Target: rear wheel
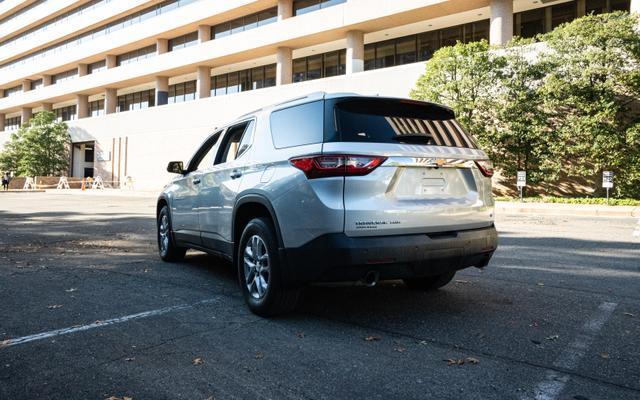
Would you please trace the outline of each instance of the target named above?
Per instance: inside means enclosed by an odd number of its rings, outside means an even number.
[[[438,275],[418,278],[406,279],[403,280],[406,286],[411,289],[414,290],[431,291],[436,290],[450,283],[455,275],[455,271]]]
[[[282,271],[279,256],[275,230],[270,220],[265,218],[255,218],[248,223],[243,232],[238,247],[237,255],[238,275],[239,281],[244,298],[250,310],[255,314],[266,317],[273,316],[291,311],[295,308],[299,295],[299,289],[284,289]]]
[[[157,224],[157,235],[159,254],[162,260],[171,262],[183,260],[187,249],[182,247],[176,246],[172,233],[172,229],[170,215],[168,206],[164,205],[158,215]]]

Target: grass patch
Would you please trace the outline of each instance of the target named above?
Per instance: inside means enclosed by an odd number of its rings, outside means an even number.
[[[627,198],[610,198],[608,204],[606,198],[592,198],[588,197],[582,198],[572,198],[544,196],[545,197],[538,196],[534,197],[525,197],[522,202],[529,203],[552,203],[575,204],[609,205],[620,206],[640,206],[640,200]],[[495,198],[496,201],[520,201],[519,197],[508,197],[500,196]]]

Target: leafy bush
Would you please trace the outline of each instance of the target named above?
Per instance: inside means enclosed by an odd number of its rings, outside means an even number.
[[[576,204],[604,205],[621,206],[640,206],[640,200],[627,198],[610,198],[608,203],[606,198],[602,198],[598,197],[594,198],[579,198],[557,197],[543,196],[545,197],[527,197],[523,198],[523,202],[528,203],[553,203]],[[495,201],[520,201],[520,199],[516,197],[496,197]]]

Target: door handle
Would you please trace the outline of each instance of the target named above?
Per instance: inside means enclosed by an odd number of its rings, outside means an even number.
[[[192,184],[199,184],[201,183],[201,179],[199,178],[194,178],[192,182],[194,183]]]
[[[236,179],[241,177],[242,175],[242,171],[238,170],[233,170],[230,176],[232,179]]]

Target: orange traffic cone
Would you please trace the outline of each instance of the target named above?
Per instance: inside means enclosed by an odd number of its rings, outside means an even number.
[[[86,187],[85,186],[85,178],[82,178],[82,182],[81,189],[83,191],[85,191]]]

